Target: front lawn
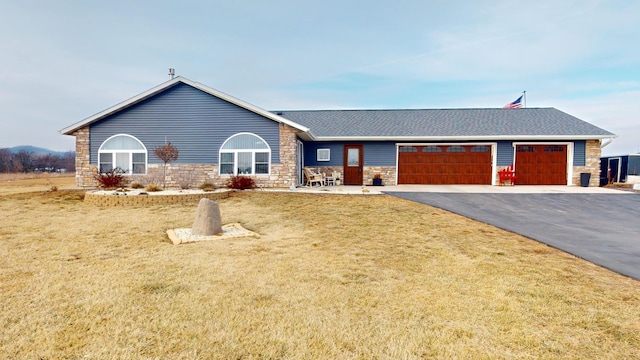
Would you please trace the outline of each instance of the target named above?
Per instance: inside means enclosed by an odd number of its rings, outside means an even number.
[[[14,359],[139,359],[385,359],[452,358],[467,359],[568,358],[630,359],[640,358],[640,283],[523,237],[434,208],[387,196],[337,195],[292,193],[240,192],[220,202],[224,223],[237,222],[263,236],[180,245],[169,244],[165,230],[192,226],[196,204],[130,208],[101,208],[82,203],[82,193],[60,191],[1,195],[0,259],[0,354]]]

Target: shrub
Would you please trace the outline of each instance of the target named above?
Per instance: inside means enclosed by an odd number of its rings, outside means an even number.
[[[133,182],[132,184],[131,182],[131,188],[136,189],[140,189],[145,187],[140,183],[138,182]]]
[[[150,184],[146,186],[145,190],[148,192],[155,192],[162,191],[163,189],[160,185],[156,184]]]
[[[58,187],[55,185],[54,185],[50,187],[50,191],[53,192],[58,191]]]
[[[206,182],[197,187],[204,191],[211,191],[215,190],[215,185],[212,183]]]
[[[238,175],[237,176],[233,176],[227,181],[226,185],[230,188],[239,190],[252,189],[256,187],[256,185],[254,179],[246,176]]]
[[[114,168],[109,171],[104,173],[100,173],[98,169],[95,170],[93,177],[98,183],[98,187],[106,189],[112,189],[122,187],[124,183],[124,177],[122,169],[118,168]]]
[[[191,189],[196,181],[194,181],[194,177],[193,173],[187,173],[189,174],[180,177],[177,181],[179,187],[184,190]]]

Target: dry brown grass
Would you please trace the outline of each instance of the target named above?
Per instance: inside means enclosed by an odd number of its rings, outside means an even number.
[[[39,191],[50,191],[55,186],[58,190],[71,189],[75,188],[75,175],[72,173],[32,173],[26,174],[0,173],[0,196],[19,193]]]
[[[82,203],[82,192],[62,191],[1,196],[0,261],[0,353],[8,358],[173,359],[370,359],[457,358],[461,359],[576,358],[622,359],[640,358],[640,283],[530,240],[438,209],[384,196],[317,195],[293,193],[240,193],[220,202],[224,223],[237,222],[263,236],[175,246],[168,243],[165,229],[191,226],[196,205],[140,208],[97,208]]]

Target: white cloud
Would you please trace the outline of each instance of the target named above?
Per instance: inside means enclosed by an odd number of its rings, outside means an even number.
[[[611,132],[617,135],[617,138],[609,145],[603,149],[603,154],[608,155],[635,153],[640,151],[640,123],[637,119],[637,104],[640,103],[640,90],[628,91],[588,98],[569,100],[562,100],[558,102],[558,108],[577,117],[582,119]]]

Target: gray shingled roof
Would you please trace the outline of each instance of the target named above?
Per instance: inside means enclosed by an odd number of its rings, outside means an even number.
[[[312,135],[316,140],[342,138],[452,138],[525,137],[608,138],[616,135],[554,108],[486,109],[442,109],[388,110],[337,110],[281,111],[273,112],[284,118],[309,128]]]

